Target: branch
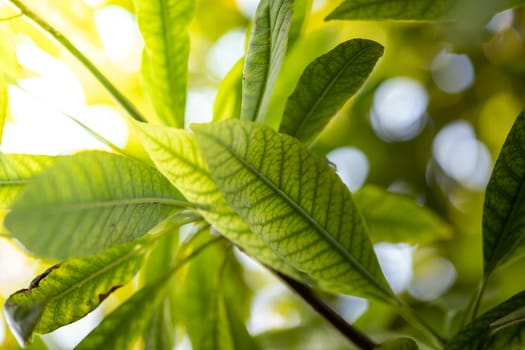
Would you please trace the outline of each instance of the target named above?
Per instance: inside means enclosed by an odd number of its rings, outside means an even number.
[[[145,122],[145,119],[128,98],[124,96],[86,56],[76,48],[76,46],[66,37],[60,32],[41,17],[31,10],[20,0],[7,0],[20,11],[20,13],[29,19],[35,24],[54,38],[58,42],[66,48],[73,56],[79,60],[82,64],[106,89],[113,97],[127,112],[131,117],[139,121]]]
[[[378,344],[376,343],[366,335],[348,323],[337,313],[318,297],[309,287],[269,267],[267,268],[276,275],[293,290],[317,312],[321,316],[334,327],[346,338],[360,349],[365,350],[372,350],[378,347]]]

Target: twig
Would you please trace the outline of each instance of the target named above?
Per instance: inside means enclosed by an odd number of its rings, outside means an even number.
[[[365,350],[372,350],[379,346],[376,343],[366,335],[348,323],[337,313],[318,297],[310,288],[303,284],[271,268],[268,268],[293,290],[317,312],[321,316],[334,327],[347,339],[360,349]]]

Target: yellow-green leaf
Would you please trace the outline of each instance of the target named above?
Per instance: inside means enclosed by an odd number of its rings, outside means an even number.
[[[304,275],[290,267],[269,248],[258,236],[253,234],[240,216],[227,205],[222,195],[210,174],[193,135],[178,129],[136,123],[137,128],[141,142],[157,167],[186,198],[197,207],[204,218],[222,234],[241,248],[249,255],[276,269],[303,281],[309,281]]]
[[[27,289],[23,289],[10,296],[6,302],[4,307],[7,320],[16,337],[20,344],[26,344],[31,338],[33,333],[47,333],[81,318],[96,308],[105,298],[132,278],[141,267],[146,248],[145,241],[129,243],[112,248],[105,252],[94,256],[74,259],[52,266],[32,281]]]
[[[383,55],[383,47],[374,41],[362,39],[354,39],[341,44],[332,50],[313,61],[304,71],[295,90],[288,99],[282,121],[280,131],[295,137],[304,142],[309,143],[320,133],[330,120],[343,106],[348,99],[356,93],[366,80],[374,67],[377,61]]]
[[[188,62],[190,42],[189,38],[188,27],[191,20],[194,6],[194,0],[135,0],[135,6],[140,28],[145,44],[143,59],[142,74],[146,85],[146,89],[151,98],[157,114],[157,120],[166,125],[178,127],[184,127]]]
[[[293,6],[293,0],[261,0],[257,9],[246,55],[243,76],[241,112],[241,119],[246,120],[264,122],[264,118],[286,51]]]
[[[241,58],[231,69],[221,83],[214,103],[213,112],[213,120],[218,121],[233,118],[240,118],[242,91],[242,74],[244,63],[244,58]]]
[[[50,166],[58,158],[49,156],[28,155],[22,154],[6,154],[0,153],[0,209],[8,209],[13,200],[22,189],[26,185],[31,182],[34,177],[39,174],[48,166]]]
[[[396,339],[382,343],[377,349],[378,350],[417,350],[420,348],[416,345],[418,344],[413,340],[409,338],[398,338],[400,339]]]
[[[353,195],[354,200],[362,215],[366,223],[372,241],[377,242],[383,241],[394,242],[405,242],[423,244],[431,242],[439,239],[450,237],[451,233],[451,228],[444,221],[431,211],[416,204],[416,202],[408,197],[388,192],[377,187],[367,185]]]
[[[156,170],[138,161],[113,154],[98,151],[80,153],[70,157],[61,158],[37,178],[25,187],[13,203],[11,210],[5,220],[5,224],[10,233],[29,250],[38,255],[61,260],[70,257],[94,254],[118,244],[131,241],[145,233],[176,210],[188,205],[180,193]]]
[[[334,292],[346,293],[392,301],[393,294],[381,271],[363,222],[348,190],[324,159],[315,155],[303,144],[290,136],[277,133],[268,127],[251,122],[236,120],[229,120],[211,124],[192,126],[211,173],[228,204],[244,219],[251,229],[256,234],[289,264],[313,277],[322,288]]]

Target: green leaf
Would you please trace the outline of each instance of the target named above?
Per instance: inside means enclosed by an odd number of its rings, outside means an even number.
[[[167,278],[145,286],[117,308],[112,313],[105,317],[101,324],[97,327],[85,338],[78,345],[75,349],[80,350],[106,349],[119,350],[128,350],[140,341],[141,335],[151,321],[155,309],[162,301],[166,295],[169,285],[167,282],[171,279]]]
[[[242,74],[244,63],[244,58],[241,58],[232,68],[220,84],[214,104],[213,111],[213,120],[216,121],[224,120],[232,118],[240,118],[242,91]]]
[[[383,47],[374,41],[359,39],[354,39],[341,44],[329,52],[313,61],[305,70],[299,81],[295,90],[289,98],[285,110],[280,131],[295,137],[304,142],[309,143],[319,134],[329,121],[343,106],[348,99],[356,93],[366,80],[376,63],[383,53]]]
[[[451,11],[458,0],[376,0],[344,0],[333,12],[329,14],[326,20],[340,19],[355,20],[363,19],[370,20],[394,19],[397,20],[436,20],[441,18],[447,13]]]
[[[365,221],[372,241],[377,242],[383,241],[396,242],[405,242],[423,244],[451,236],[451,228],[444,221],[431,211],[416,204],[414,200],[404,196],[388,192],[375,186],[367,185],[354,194],[353,198]]]
[[[392,301],[394,297],[381,271],[364,225],[347,189],[325,160],[315,155],[304,145],[295,139],[278,133],[263,125],[237,120],[229,120],[212,124],[193,126],[197,139],[211,172],[226,200],[248,224],[253,232],[259,236],[280,256],[291,265],[315,278],[321,287],[333,292],[340,292]]]
[[[144,350],[173,350],[175,343],[175,325],[172,313],[171,298],[170,300],[169,296],[164,298],[154,310],[148,327],[144,335]]]
[[[293,0],[261,0],[257,9],[246,55],[243,76],[241,114],[241,119],[246,120],[262,122],[276,81],[286,52],[288,36],[291,21],[293,5]]]
[[[190,42],[188,28],[194,10],[194,0],[135,0],[136,13],[138,18],[140,29],[144,39],[145,45],[143,56],[142,74],[149,94],[156,110],[159,121],[166,125],[184,127],[187,75]]]
[[[417,350],[420,348],[416,345],[418,344],[413,340],[409,338],[400,338],[394,340],[388,341],[381,344],[377,349],[378,350]]]
[[[42,156],[19,154],[6,154],[0,153],[0,209],[8,209],[16,196],[22,189],[26,185],[31,182],[34,177],[39,174],[48,166],[55,162],[57,158],[49,156]]]
[[[520,349],[525,345],[525,320],[523,317],[523,311],[525,307],[525,291],[515,295],[506,301],[490,310],[475,320],[456,335],[452,339],[445,348],[447,350],[479,350]]]
[[[180,306],[182,312],[184,324],[194,350],[213,350],[256,349],[249,346],[238,346],[238,342],[246,344],[251,340],[238,316],[238,312],[249,308],[249,301],[246,297],[246,286],[238,283],[237,275],[242,272],[236,265],[232,253],[231,244],[224,241],[209,248],[194,258],[188,265],[188,269],[184,280],[178,281],[182,288],[180,298],[182,302]],[[235,312],[228,307],[226,298],[235,301]],[[208,237],[197,237],[196,242]],[[198,242],[194,246],[201,246],[202,244]]]
[[[384,0],[345,0],[331,13],[327,16],[326,20],[340,19],[353,20],[380,20],[391,19],[395,20],[444,21],[476,21],[480,18],[485,22],[498,12],[514,7],[525,4],[524,0],[500,0],[498,1],[490,0]],[[469,15],[467,19],[463,16]]]
[[[32,281],[27,289],[23,289],[10,296],[4,305],[6,318],[17,339],[20,344],[26,344],[31,338],[34,333],[47,333],[81,318],[93,310],[109,295],[131,279],[141,267],[146,250],[146,240],[140,242],[132,242],[112,248],[98,255],[88,257],[69,260],[51,267]]]
[[[303,33],[307,25],[311,10],[313,0],[294,0],[293,11],[289,32],[288,45],[288,51],[296,43]]]
[[[496,267],[513,256],[517,249],[524,246],[525,240],[525,131],[525,113],[522,112],[516,120],[504,143],[495,165],[486,191],[483,214],[483,240],[484,268],[485,276],[489,276]]]
[[[182,130],[157,126],[136,123],[138,134],[145,149],[157,167],[185,197],[198,208],[202,216],[222,234],[238,246],[249,255],[270,266],[301,281],[310,281],[307,276],[290,267],[279,257],[256,235],[252,233],[241,217],[226,204],[224,198],[211,177],[205,162],[192,135]]]
[[[74,156],[60,159],[26,187],[17,198],[5,220],[6,227],[16,239],[32,252],[41,256],[58,259],[97,253],[115,245],[133,240],[149,231],[152,227],[170,215],[174,209],[178,209],[188,204],[166,179],[154,169],[138,161],[103,152],[83,152]]]

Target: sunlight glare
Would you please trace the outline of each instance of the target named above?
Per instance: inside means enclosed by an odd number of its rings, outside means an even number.
[[[135,72],[139,71],[141,63],[141,53],[143,46],[143,41],[134,15],[124,8],[116,5],[111,5],[95,10],[94,17],[95,23],[105,51],[109,59],[125,72]]]

